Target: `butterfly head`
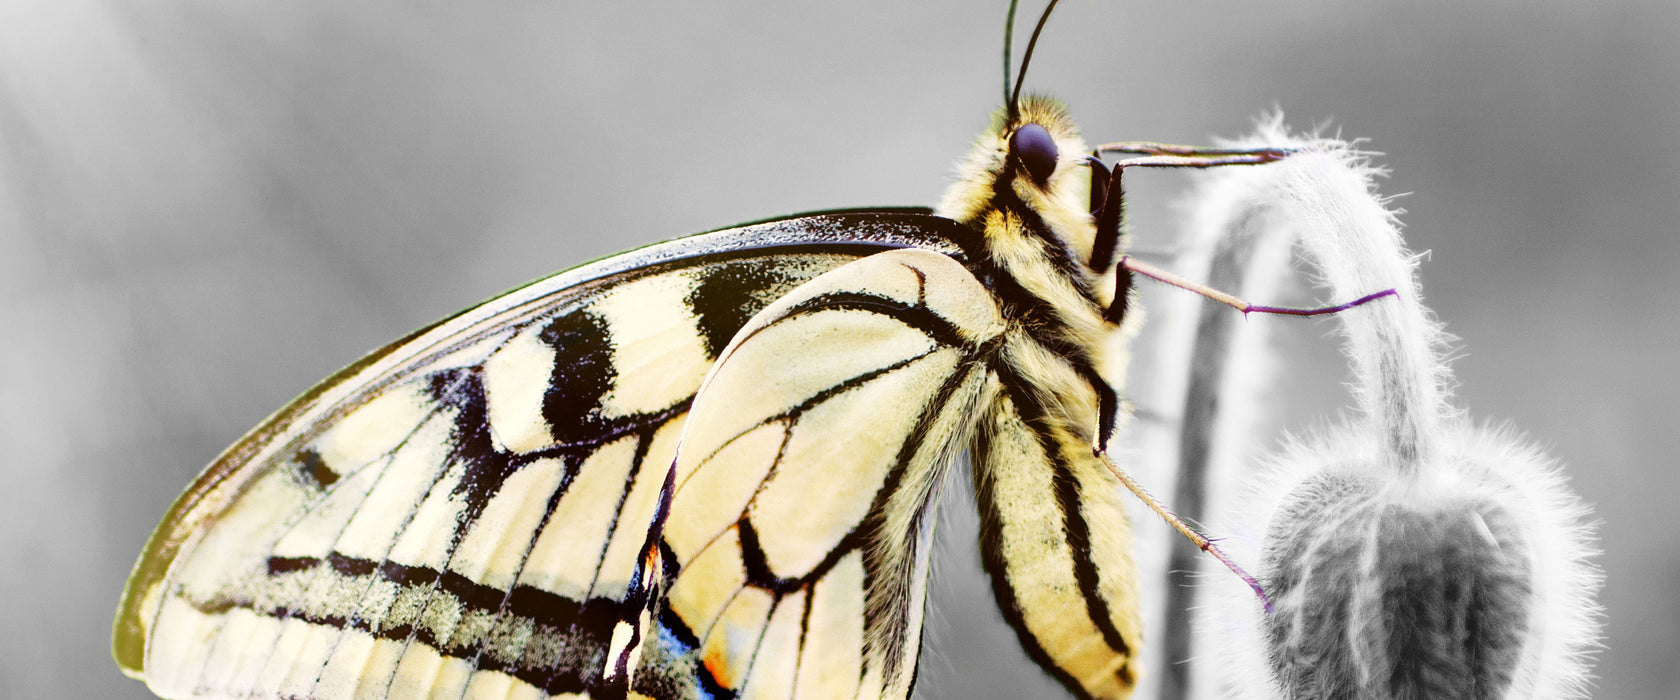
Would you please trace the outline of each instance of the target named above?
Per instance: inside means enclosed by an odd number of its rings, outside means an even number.
[[[1011,74],[1016,2],[1011,2],[1004,38],[1003,107],[993,114],[991,126],[979,139],[959,168],[958,180],[945,193],[936,213],[984,231],[988,257],[1007,266],[1036,257],[1052,260],[1061,277],[1093,299],[1098,280],[1113,273],[1112,253],[1119,240],[1110,240],[1099,246],[1094,212],[1101,206],[1105,181],[1093,172],[1101,168],[1087,157],[1088,150],[1063,103],[1046,97],[1022,94],[1026,72],[1039,37],[1058,1],[1051,0],[1040,14],[1013,82]]]
[[[980,136],[966,158],[959,165],[958,179],[948,188],[937,209],[938,214],[987,231],[989,244],[999,231],[1030,227],[1038,237],[1050,239],[1081,265],[1090,260],[1096,233],[1094,220],[1088,148],[1062,102],[1050,98],[1029,95],[1021,97],[1014,109],[998,109],[989,129]],[[1107,270],[1092,270],[1099,275]]]

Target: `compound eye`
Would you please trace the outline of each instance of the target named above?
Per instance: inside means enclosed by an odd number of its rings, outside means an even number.
[[[1046,128],[1037,124],[1029,123],[1018,128],[1011,137],[1011,152],[1034,182],[1041,186],[1045,185],[1055,170],[1059,157],[1057,146]]]

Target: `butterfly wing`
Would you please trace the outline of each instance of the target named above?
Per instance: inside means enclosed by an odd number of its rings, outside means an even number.
[[[114,627],[114,653],[122,667],[168,697],[458,697],[470,690],[529,697],[587,691],[597,682],[611,628],[619,618],[689,402],[714,359],[751,315],[804,281],[863,256],[908,246],[955,254],[964,229],[918,209],[832,212],[763,222],[661,244],[586,265],[520,288],[375,352],[299,398],[228,450],[183,494],[155,532],[132,575]]]
[[[1135,666],[1141,635],[1136,571],[1122,485],[1092,452],[1092,428],[1097,424],[1095,412],[1082,416],[1058,415],[1055,406],[1095,406],[1097,398],[1088,388],[1069,382],[1064,390],[1084,400],[1047,401],[1038,388],[1020,383],[1005,371],[1000,386],[978,427],[971,452],[977,500],[981,517],[981,555],[1005,619],[1015,628],[1024,647],[1041,666],[1080,698],[1130,698],[1139,675]]]
[[[926,250],[902,250],[873,255],[820,276],[774,303],[739,333],[697,395],[682,438],[673,474],[674,490],[659,549],[667,588],[630,689],[651,698],[902,698],[908,695],[918,656],[931,524],[930,498],[952,457],[961,449],[991,383],[989,361],[1001,338],[1003,321],[993,297],[959,262]]]

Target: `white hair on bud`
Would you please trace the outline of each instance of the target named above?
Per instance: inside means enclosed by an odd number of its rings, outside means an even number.
[[[1247,144],[1293,148],[1297,153],[1272,165],[1211,171],[1198,192],[1195,224],[1228,242],[1260,235],[1282,243],[1245,242],[1254,251],[1298,242],[1336,302],[1392,288],[1399,294],[1339,313],[1355,375],[1356,414],[1340,425],[1293,439],[1260,469],[1246,467],[1227,440],[1254,419],[1260,390],[1243,354],[1254,351],[1244,324],[1203,324],[1203,331],[1239,335],[1213,345],[1227,350],[1211,362],[1234,362],[1242,379],[1190,390],[1219,393],[1215,446],[1209,474],[1212,531],[1229,536],[1222,546],[1242,564],[1257,564],[1277,611],[1269,617],[1239,579],[1209,573],[1199,614],[1194,696],[1226,698],[1358,697],[1570,698],[1583,696],[1600,623],[1593,599],[1599,584],[1586,509],[1569,490],[1557,465],[1513,431],[1476,425],[1451,406],[1452,377],[1442,358],[1446,338],[1425,307],[1392,210],[1374,193],[1370,156],[1339,140],[1290,137],[1273,116]],[[1240,295],[1290,273],[1287,256],[1268,255],[1256,262],[1224,260],[1247,266]],[[1395,634],[1412,643],[1396,652]]]

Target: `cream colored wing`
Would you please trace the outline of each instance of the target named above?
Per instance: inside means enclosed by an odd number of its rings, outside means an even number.
[[[1092,451],[1097,394],[1068,370],[1059,396],[1048,396],[1040,386],[1024,384],[1010,372],[1018,363],[1000,363],[1000,387],[980,423],[972,451],[977,500],[980,509],[982,562],[992,578],[998,604],[1031,656],[1080,698],[1129,698],[1137,678],[1136,659],[1141,633],[1131,535],[1123,504],[1124,488]],[[1088,415],[1065,415],[1068,407],[1092,407]]]
[[[165,697],[418,698],[578,696],[596,692],[615,622],[634,615],[631,584],[692,396],[720,351],[752,315],[802,282],[862,256],[909,245],[957,251],[947,235],[956,225],[919,211],[859,211],[784,219],[684,239],[611,258],[515,290],[377,352],[306,394],[230,449],[175,503],[137,564],[115,624],[114,651],[120,665]]]
[[[761,312],[733,341],[697,395],[674,468],[674,492],[659,541],[665,588],[631,684],[632,695],[659,699],[731,697],[776,699],[901,698],[908,696],[918,658],[934,487],[970,431],[977,407],[984,402],[990,362],[1004,325],[993,298],[962,265],[939,253],[905,249],[871,256],[816,278]]]

